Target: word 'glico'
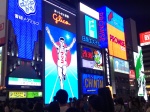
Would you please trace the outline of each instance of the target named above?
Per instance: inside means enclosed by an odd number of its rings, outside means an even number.
[[[65,19],[60,15],[57,15],[55,12],[52,16],[55,21],[56,24],[60,23],[59,22],[64,24],[67,25],[71,25],[67,20],[63,20]]]

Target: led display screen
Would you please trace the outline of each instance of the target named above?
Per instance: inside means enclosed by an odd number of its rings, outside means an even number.
[[[140,44],[141,46],[150,45],[150,31],[146,32],[144,32],[139,34],[140,40]]]
[[[126,61],[122,60],[118,58],[114,58],[113,60],[114,66],[114,71],[117,72],[128,74],[129,74],[129,63]]]
[[[29,86],[23,85],[25,86],[19,85],[12,85],[8,84],[10,80],[9,81],[9,77],[13,77],[20,80],[20,78],[23,79],[38,79],[41,81],[42,75],[42,71],[43,67],[42,62],[42,54],[43,56],[42,46],[43,42],[41,41],[43,40],[42,33],[42,0],[8,0],[8,11],[7,16],[8,22],[7,20],[8,29],[7,54],[7,67],[6,75],[7,73],[6,80],[6,87],[8,88],[19,89],[17,88],[24,89],[21,87],[26,87],[29,89],[38,89],[42,88],[41,82],[40,82],[40,86]]]
[[[146,87],[146,83],[144,71],[143,58],[142,50],[140,46],[138,46],[138,53],[134,52],[133,51],[134,58],[134,62],[136,74],[136,78],[138,83],[139,90],[138,91],[138,96],[144,96],[145,100],[147,100],[147,94]]]
[[[56,94],[56,93],[59,89],[63,89],[67,91],[69,98],[74,97],[78,98],[78,85],[77,66],[77,58],[76,39],[76,30],[75,20],[76,16],[68,11],[58,6],[53,4],[47,1],[44,3],[45,7],[45,25],[44,23],[45,35],[45,84],[44,82],[45,90],[44,94],[45,98],[45,104],[49,104],[53,99],[53,98]],[[58,23],[54,21],[52,21],[52,16],[54,12],[57,13],[57,16],[62,16],[64,21],[69,21],[65,24],[61,22]]]
[[[87,45],[93,46],[99,48],[100,46],[98,36],[98,25],[97,23],[99,19],[99,15],[98,12],[92,9],[87,6],[82,4],[83,3],[78,4],[80,5],[80,13],[78,21],[79,28],[78,28],[80,39],[80,43],[83,43]]]
[[[9,91],[9,97],[10,99],[17,98],[35,98],[42,97],[42,92],[34,91]]]
[[[82,74],[82,93],[85,94],[97,94],[98,93],[98,89],[103,87],[103,76],[96,75],[92,74]]]
[[[107,29],[108,35],[108,46],[109,44],[108,48],[109,50],[109,54],[116,57],[126,60],[127,58],[126,54],[126,50],[125,39],[124,32],[123,32],[108,24],[107,23],[107,27],[108,31]]]
[[[9,77],[8,80],[8,85],[21,85],[34,86],[41,86],[41,79],[33,79],[25,78],[21,78]]]
[[[18,57],[21,58],[29,59],[33,59],[34,42],[37,41],[38,34],[37,32],[42,29],[42,22],[41,24],[42,18],[42,11],[41,13],[42,0],[8,0],[8,19],[11,21],[14,32],[16,36],[18,48]]]
[[[126,47],[125,42],[124,29],[124,25],[123,18],[107,7],[105,6],[96,10],[99,12],[98,31],[98,37],[100,40],[100,44],[101,48],[107,48],[107,46],[109,50],[109,54],[116,57],[126,60],[127,59],[126,56]]]
[[[9,92],[9,98],[26,98],[26,95],[27,97],[25,90],[24,92],[22,91],[15,91],[17,92],[13,91],[15,92]]]
[[[82,46],[81,47],[82,61],[82,67],[94,69],[99,70],[103,70],[103,68],[102,55],[100,50],[93,49],[88,47]]]

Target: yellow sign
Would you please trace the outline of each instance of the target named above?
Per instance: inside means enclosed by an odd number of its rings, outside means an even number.
[[[125,41],[125,37],[124,32],[123,32],[108,24],[107,23],[108,36],[108,40],[109,50],[109,54],[116,57],[126,60],[127,60],[126,51]]]
[[[9,92],[9,98],[26,98],[26,92],[23,92],[18,91],[14,92]]]

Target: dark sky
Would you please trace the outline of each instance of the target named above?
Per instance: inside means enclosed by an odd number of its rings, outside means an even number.
[[[121,16],[125,19],[129,18],[133,18],[131,19],[135,20],[137,28],[137,33],[138,33],[150,30],[150,5],[149,0],[61,0],[59,1],[67,1],[68,3],[71,2],[70,6],[71,5],[77,3],[77,1],[79,2],[79,1],[90,7],[94,9],[98,8],[102,6],[106,6],[108,7]]]

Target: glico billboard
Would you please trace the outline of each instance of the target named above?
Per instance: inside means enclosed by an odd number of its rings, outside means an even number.
[[[53,98],[56,94],[56,93],[59,89],[63,89],[67,91],[69,98],[74,97],[78,98],[78,86],[77,65],[77,59],[76,38],[76,14],[68,10],[64,6],[60,7],[60,4],[55,4],[46,0],[45,1],[43,5],[44,5],[44,26],[45,34],[44,32],[45,42],[45,82],[44,80],[45,94],[45,104],[49,104],[53,99]]]
[[[146,31],[148,32],[143,32],[139,34],[140,40],[140,46],[150,45],[150,31]]]
[[[124,33],[124,29],[123,18],[107,7],[103,7],[96,10],[99,12],[98,30],[98,37],[100,41],[100,44],[101,48],[107,48],[107,46],[109,50],[109,54],[116,57],[126,60],[127,59],[126,52],[125,37]]]

